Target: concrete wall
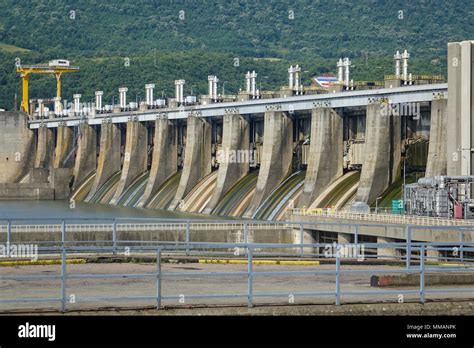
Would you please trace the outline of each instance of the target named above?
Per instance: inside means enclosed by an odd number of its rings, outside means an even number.
[[[473,46],[473,41],[464,41],[462,42],[448,43],[448,83],[447,140],[447,175],[473,175],[474,155],[472,150],[474,147],[474,138],[472,135],[472,130],[474,123],[474,100],[473,96],[474,90],[472,86],[474,74],[472,67],[474,60]]]
[[[360,182],[356,196],[356,200],[370,204],[375,202],[376,198],[386,190],[396,177],[399,169],[400,159],[400,117],[396,115],[392,116],[387,113],[382,112],[382,104],[376,102],[367,106],[366,136],[365,147],[365,156],[362,167]]]
[[[178,158],[177,147],[177,128],[175,122],[166,118],[160,118],[155,121],[155,129],[152,164],[146,188],[143,196],[138,204],[138,207],[145,207],[148,202],[153,196],[161,185],[171,176],[177,171],[177,162]]]
[[[97,159],[96,148],[97,134],[94,128],[83,122],[79,127],[78,145],[76,154],[74,170],[73,171],[74,181],[73,186],[73,190],[77,188],[96,168]]]
[[[219,169],[217,178],[216,187],[210,200],[203,213],[210,214],[219,202],[232,186],[247,174],[249,170],[249,162],[243,161],[238,156],[239,153],[247,153],[246,158],[249,158],[249,135],[250,129],[249,124],[246,119],[241,116],[236,112],[232,112],[224,114],[223,127],[222,155],[220,159]],[[234,158],[230,157],[234,153]]]
[[[52,128],[40,127],[37,134],[37,144],[35,161],[34,166],[36,168],[48,168],[52,167],[53,163],[54,149],[54,136]]]
[[[53,164],[53,168],[68,168],[73,166],[74,155],[69,156],[74,146],[73,141],[73,130],[65,125],[62,125],[57,128],[56,145]],[[66,158],[68,160],[65,162]]]
[[[127,124],[126,143],[124,157],[122,172],[117,189],[111,201],[111,204],[116,204],[120,197],[132,182],[142,173],[146,171],[147,167],[147,141],[148,143],[147,129],[143,123],[136,121],[129,121]]]
[[[88,197],[92,197],[112,175],[121,169],[121,133],[117,124],[109,123],[108,122],[101,125],[101,133],[99,154],[95,179],[90,191]]]
[[[309,206],[317,198],[328,185],[343,174],[343,124],[342,117],[336,113],[332,108],[316,108],[312,110],[311,131],[311,139],[307,169],[303,191],[298,203],[298,207]]]
[[[429,148],[425,176],[430,177],[442,175],[446,175],[447,171],[447,160],[446,156],[447,142],[447,101],[446,99],[440,99],[436,100],[433,100],[431,104],[431,122],[430,129]]]
[[[17,182],[25,175],[33,164],[35,156],[36,138],[34,132],[29,129],[27,124],[28,116],[25,114],[17,112],[0,112],[0,183],[12,183]]]
[[[256,190],[249,207],[244,214],[244,217],[251,218],[255,212],[263,201],[284,179],[291,171],[293,148],[293,122],[287,115],[282,112],[276,111],[269,111],[265,113],[264,126],[264,135],[262,155],[259,174],[256,186]]]
[[[204,119],[200,118],[193,114],[190,114],[187,119],[187,129],[185,155],[183,169],[178,188],[175,197],[170,205],[169,210],[175,210],[186,195],[200,180],[211,172],[211,148],[212,140],[211,135],[212,125]]]

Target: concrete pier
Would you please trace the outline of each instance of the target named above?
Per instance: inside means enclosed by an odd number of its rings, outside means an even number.
[[[123,164],[121,176],[117,189],[111,201],[111,204],[116,204],[121,196],[131,183],[142,173],[147,170],[147,129],[142,122],[134,121],[128,121],[127,124],[126,141]]]
[[[298,207],[309,207],[313,201],[317,198],[328,185],[343,174],[343,124],[342,117],[331,108],[324,107],[320,108],[316,108],[312,110],[311,130],[311,141],[309,151],[310,155],[308,159],[308,163],[303,192],[298,203]]]
[[[429,146],[426,170],[425,175],[426,177],[430,177],[442,175],[446,175],[447,171],[447,160],[446,156],[447,142],[447,130],[446,132],[447,124],[447,99],[436,99],[431,104],[431,118],[430,131]]]
[[[397,249],[393,248],[387,248],[379,247],[381,248],[377,248],[377,255],[378,259],[392,259],[398,255],[398,253]],[[396,241],[392,238],[380,237],[377,237],[377,244],[395,243],[394,242]]]
[[[155,127],[154,142],[152,164],[146,188],[143,196],[138,204],[138,207],[145,207],[148,202],[155,193],[158,188],[171,176],[177,171],[177,161],[178,157],[177,150],[177,128],[175,122],[166,118],[160,118],[155,121]]]
[[[73,133],[72,129],[64,125],[57,127],[56,146],[54,155],[53,168],[68,168],[73,166],[74,160],[74,156],[67,157],[69,155],[73,147]],[[68,159],[65,163],[66,157]]]
[[[97,137],[96,130],[91,126],[85,123],[79,125],[78,145],[73,173],[74,179],[73,190],[77,188],[96,168],[97,159],[96,150],[96,145]]]
[[[474,125],[474,99],[472,96],[474,92],[473,85],[473,63],[474,61],[473,46],[474,41],[465,41],[461,42],[448,43],[448,82],[447,125],[447,176],[468,175],[474,175],[473,167],[474,141],[472,134],[472,129]]]
[[[17,183],[22,177],[28,173],[29,169],[33,166],[35,158],[36,138],[34,131],[28,129],[28,115],[17,112],[0,112],[0,177],[0,183]]]
[[[223,125],[223,140],[217,179],[216,187],[212,196],[203,213],[210,214],[229,189],[249,172],[250,153],[249,140],[250,129],[248,121],[236,112],[231,112],[224,114]]]
[[[99,154],[95,179],[92,187],[87,198],[91,198],[112,175],[121,169],[121,133],[117,124],[109,123],[108,122],[101,125],[101,134]]]
[[[276,188],[291,171],[293,148],[293,122],[285,113],[277,111],[268,111],[265,113],[264,126],[264,136],[262,154],[259,175],[257,181],[255,193],[249,207],[244,214],[244,217],[251,218],[260,205],[272,190]]]
[[[365,146],[365,157],[363,161],[359,187],[356,196],[356,201],[364,202],[371,205],[376,200],[378,196],[384,192],[395,178],[399,169],[400,159],[400,117],[395,115],[388,115],[392,112],[383,112],[384,109],[381,103],[377,102],[367,105],[367,112]]]
[[[184,162],[183,169],[178,188],[175,197],[169,207],[168,210],[175,210],[186,195],[201,179],[211,172],[211,148],[212,140],[211,135],[212,125],[207,121],[194,114],[189,114],[187,121],[187,131]]]
[[[34,167],[37,168],[45,168],[47,169],[51,167],[53,163],[54,147],[54,137],[52,129],[44,127],[40,127],[38,130],[37,143],[37,147],[35,160]]]

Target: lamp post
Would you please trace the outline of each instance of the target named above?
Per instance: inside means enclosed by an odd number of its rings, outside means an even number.
[[[375,201],[376,205],[375,210],[375,214],[379,213],[378,212],[378,200],[382,198],[382,196],[380,196],[376,198],[376,203]]]

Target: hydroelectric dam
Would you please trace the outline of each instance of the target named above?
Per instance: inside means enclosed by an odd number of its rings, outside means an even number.
[[[47,66],[19,66],[24,86],[21,112],[0,112],[0,200],[40,199],[64,199],[124,206],[266,220],[285,220],[304,211],[317,211],[320,207],[343,211],[358,201],[370,206],[387,207],[393,198],[401,196],[402,187],[424,176],[472,175],[472,102],[471,41],[448,44],[448,83],[440,76],[415,75],[408,71],[408,51],[394,54],[395,71],[381,83],[362,82],[350,80],[351,61],[347,58],[337,61],[337,75],[329,85],[316,80],[312,86],[301,85],[301,66],[291,66],[288,70],[288,84],[277,91],[260,91],[257,87],[255,71],[246,73],[244,88],[236,95],[217,94],[218,77],[208,75],[209,93],[198,97],[184,94],[185,80],[175,80],[175,98],[154,99],[154,83],[145,84],[146,100],[140,103],[128,102],[126,86],[119,87],[119,105],[103,105],[103,91],[96,91],[94,104],[81,103],[81,94],[75,94],[71,106],[63,108],[60,95],[52,100],[28,100],[27,76],[39,68],[54,74],[58,64],[73,70],[68,61],[57,61]]]

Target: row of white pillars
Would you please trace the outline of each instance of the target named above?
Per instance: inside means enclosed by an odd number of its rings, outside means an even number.
[[[300,75],[301,69],[298,64],[294,67],[293,68],[292,64],[288,70],[289,76],[289,88],[292,90],[298,91],[300,87]]]
[[[73,95],[74,103],[74,112],[76,113],[80,113],[80,102],[81,94],[75,94]]]
[[[176,102],[179,103],[184,103],[184,88],[185,80],[175,80],[175,94]]]
[[[208,78],[208,94],[210,99],[213,100],[217,100],[217,82],[219,81],[216,75],[209,75]]]

